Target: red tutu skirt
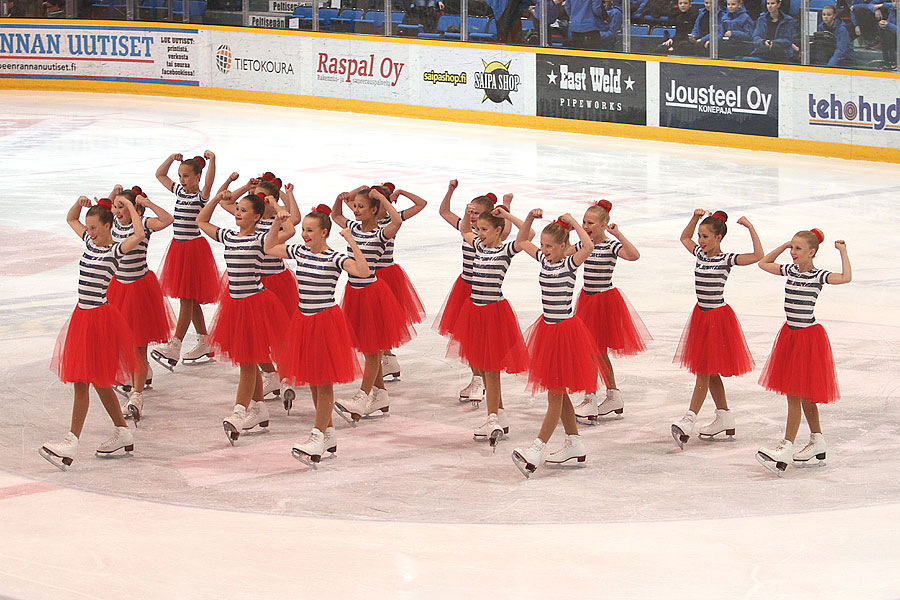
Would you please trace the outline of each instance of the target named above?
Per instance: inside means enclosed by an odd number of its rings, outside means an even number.
[[[246,298],[235,299],[230,296],[223,297],[220,302],[209,332],[208,341],[221,355],[238,365],[269,363],[279,363],[283,360],[284,336],[289,324],[289,320],[280,302],[270,290],[264,290]]]
[[[674,359],[693,374],[719,375],[727,377],[742,375],[752,370],[755,364],[734,311],[728,304],[705,312],[696,305],[688,322],[685,327]]]
[[[458,328],[448,350],[448,355],[457,352],[460,358],[472,367],[488,371],[505,371],[509,373],[521,373],[528,369],[528,354],[516,316],[506,299],[501,301],[482,306],[470,302],[463,307],[458,318]]]
[[[433,324],[433,329],[444,336],[454,336],[456,331],[457,324],[460,313],[463,307],[467,304],[471,304],[471,294],[472,286],[464,281],[460,275],[456,280]]]
[[[356,338],[356,348],[365,355],[395,348],[411,340],[415,331],[408,325],[403,311],[392,292],[382,280],[377,280],[361,290],[347,284],[344,291],[341,307]]]
[[[220,275],[207,240],[201,236],[185,242],[171,241],[161,264],[159,280],[164,294],[168,297],[193,300],[201,304],[216,303],[219,299]]]
[[[626,356],[635,355],[645,350],[648,342],[653,341],[649,332],[637,313],[621,292],[616,287],[590,296],[582,290],[577,300],[576,307],[576,315],[580,317],[593,337],[599,351],[604,354],[612,353],[616,356]]]
[[[561,389],[569,393],[584,391],[591,394],[596,391],[598,376],[606,383],[598,357],[598,350],[591,334],[581,319],[576,316],[554,324],[547,324],[541,315],[528,329],[525,335],[529,358],[528,375],[528,389],[533,394],[540,391]]]
[[[272,291],[281,302],[285,310],[285,314],[291,317],[299,310],[298,305],[299,305],[298,286],[296,278],[292,271],[286,269],[279,273],[279,274],[261,277],[261,281],[264,287]]]
[[[828,403],[836,401],[840,396],[832,350],[827,334],[822,326],[818,324],[805,328],[791,330],[785,322],[774,343],[773,349],[760,377],[759,383],[767,389],[788,396],[800,397],[815,403]]]
[[[278,365],[279,374],[291,385],[304,385],[317,386],[329,384],[349,383],[362,377],[363,372],[355,349],[355,341],[345,316],[339,306],[333,306],[314,315],[304,315],[298,309],[294,315],[287,333],[287,349],[282,363]]]
[[[51,362],[51,368],[63,383],[78,382],[91,384],[99,388],[109,387],[120,382],[130,381],[135,367],[136,359],[134,339],[126,320],[114,306],[107,304],[89,310],[77,307],[59,334]]]
[[[418,294],[404,269],[397,264],[389,266],[376,271],[376,277],[384,282],[393,293],[404,313],[407,325],[413,325],[423,321],[425,314],[424,306]]]
[[[164,297],[157,277],[152,271],[148,271],[145,276],[131,283],[123,283],[112,277],[107,292],[108,302],[117,308],[129,325],[137,347],[145,347],[154,344],[168,342],[171,338],[175,323],[175,317],[171,307]]]

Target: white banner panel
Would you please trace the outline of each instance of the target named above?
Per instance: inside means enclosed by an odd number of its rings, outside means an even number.
[[[782,102],[791,104],[791,129],[782,131],[783,136],[796,139],[842,143],[890,148],[900,148],[900,86],[896,79],[888,78],[794,72],[781,74],[790,81],[790,91],[782,94]]]
[[[57,79],[157,83],[192,86],[199,86],[203,74],[198,64],[202,52],[200,36],[195,28],[165,28],[125,26],[102,26],[23,24],[4,24],[0,25],[0,78]]]
[[[314,96],[405,104],[410,104],[411,74],[408,67],[411,52],[416,50],[416,45],[373,42],[358,40],[330,38],[307,39],[303,65],[303,94]]]
[[[301,47],[297,39],[291,36],[276,36],[260,33],[217,31],[207,31],[207,58],[210,62],[210,87],[293,94],[301,94]]]

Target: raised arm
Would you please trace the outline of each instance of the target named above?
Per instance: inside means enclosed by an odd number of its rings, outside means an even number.
[[[781,275],[781,265],[776,263],[775,260],[787,249],[791,247],[792,242],[789,241],[777,247],[760,259],[758,266],[766,272],[776,275]]]
[[[151,201],[145,196],[139,194],[136,198],[136,203],[150,209],[156,216],[147,220],[147,225],[151,231],[158,231],[164,229],[169,226],[174,222],[174,217],[165,210]],[[140,222],[139,220],[134,222]]]
[[[465,243],[472,245],[474,245],[475,238],[477,237],[472,228],[473,219],[476,219],[478,214],[477,208],[471,203],[467,205],[466,210],[462,218],[460,218],[458,225],[460,233]]]
[[[579,222],[570,214],[566,213],[561,218],[562,221],[568,224],[575,230],[582,245],[582,247],[572,256],[576,266],[579,266],[584,263],[594,250],[594,244],[590,237]]]
[[[383,228],[385,237],[389,239],[394,237],[399,230],[402,224],[402,217],[390,201],[374,188],[370,190],[370,198],[376,198],[381,202],[381,206],[384,207],[391,222]]]
[[[748,228],[750,234],[753,246],[753,252],[749,253],[739,254],[736,259],[736,263],[740,266],[745,266],[753,264],[759,261],[764,255],[764,251],[760,240],[753,226],[746,217],[742,217],[736,222]]]
[[[211,150],[206,150],[202,156],[207,160],[207,169],[203,187],[201,191],[201,198],[209,198],[211,193],[214,182],[216,170],[216,160],[215,155]]]
[[[157,179],[167,190],[171,192],[174,186],[174,182],[168,175],[171,165],[175,161],[183,162],[183,154],[178,153],[172,154],[166,158],[157,170],[155,175]]]
[[[140,226],[140,217],[131,201],[125,198],[123,202],[130,215],[132,223],[137,225],[133,227],[133,233],[122,242],[120,248],[123,253],[128,253],[136,248],[146,238],[146,234],[144,228]]]
[[[505,205],[501,205],[492,211],[493,215],[502,217],[513,223],[519,229],[519,233],[515,242],[515,250],[520,251],[524,249],[522,242],[526,241],[530,242],[533,238],[535,234],[534,230],[530,226],[526,227],[522,220],[516,217],[509,212]]]
[[[226,179],[217,191],[217,196],[221,192],[229,189],[230,184],[237,180],[239,177],[239,172],[232,172]]]
[[[85,196],[80,196],[70,208],[67,213],[66,219],[68,224],[79,237],[83,239],[86,228],[80,221],[80,215],[83,208],[89,208],[92,204],[90,199]]]
[[[697,208],[694,212],[688,224],[681,233],[680,240],[684,247],[692,254],[693,254],[697,245],[693,239],[694,232],[696,231],[698,222],[707,212],[703,209]]]
[[[538,255],[539,249],[531,240],[527,233],[530,230],[535,219],[543,218],[543,210],[538,208],[530,210],[520,229],[515,242],[516,244],[516,249],[524,251],[530,256],[536,260],[540,260]],[[507,211],[504,212],[504,216],[508,215],[513,216]]]
[[[353,253],[353,258],[344,262],[344,270],[355,277],[365,278],[371,276],[371,270],[364,255],[358,246],[352,234],[349,229],[345,228],[341,230],[340,234],[347,242]]]
[[[455,228],[458,226],[460,217],[458,216],[450,210],[450,201],[453,193],[458,186],[458,180],[454,179],[449,182],[447,191],[439,207],[439,214],[448,224]]]
[[[118,195],[122,192],[124,188],[121,184],[115,184],[113,188],[108,197],[111,202],[114,202]]]
[[[622,245],[622,247],[619,251],[618,256],[629,261],[635,261],[640,258],[640,254],[636,247],[628,240],[617,225],[612,223],[607,226],[607,232],[619,241]]]
[[[201,230],[209,237],[215,240],[218,228],[210,223],[211,217],[215,209],[223,198],[231,199],[231,191],[225,190],[217,195],[204,206],[196,218],[196,223]]]
[[[286,247],[285,241],[294,235],[295,230],[290,218],[290,214],[286,211],[280,210],[275,217],[272,226],[267,233],[264,239],[264,252],[268,255],[275,256],[281,258],[289,258]],[[280,233],[283,229],[291,232],[290,236],[284,240],[281,239]]]
[[[233,191],[228,190],[230,183],[236,180],[239,176],[238,172],[233,172],[228,177],[223,185],[219,189],[216,195],[220,197],[220,207],[233,216],[236,211],[236,201],[245,195],[252,188],[256,185],[257,180],[252,178],[244,185]],[[229,191],[231,195],[221,195],[225,191]]]
[[[347,227],[348,219],[342,215],[342,210],[343,204],[349,201],[350,197],[350,193],[346,192],[341,192],[336,198],[332,208],[332,212],[330,216],[333,222],[343,229]]]
[[[411,218],[419,213],[427,206],[427,202],[422,198],[405,190],[397,189],[392,195],[392,200],[395,202],[400,196],[404,196],[413,202],[413,206],[403,210],[401,216],[405,219]]]
[[[827,283],[836,285],[849,283],[852,279],[852,274],[851,267],[845,241],[843,240],[835,240],[835,247],[841,255],[842,269],[842,273],[832,273],[828,275]]]
[[[505,241],[511,233],[512,227],[510,221],[505,221],[503,230],[501,233],[501,241]],[[511,210],[511,203],[513,199],[513,193],[508,193],[503,196],[502,205],[506,208],[507,212]],[[534,235],[532,232],[532,237]]]
[[[295,198],[293,191],[295,186],[291,183],[287,183],[284,188],[283,195],[289,212],[291,217],[291,223],[295,226],[301,223],[303,217],[297,204]]]

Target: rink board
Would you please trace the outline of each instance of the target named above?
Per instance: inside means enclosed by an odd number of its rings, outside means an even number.
[[[613,54],[380,37],[208,26],[72,21],[10,21],[0,26],[0,88],[127,93],[192,97],[530,128],[900,163],[900,78],[898,74],[695,59]]]

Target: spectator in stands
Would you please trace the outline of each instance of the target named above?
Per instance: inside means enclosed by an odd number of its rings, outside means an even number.
[[[882,18],[878,24],[881,36],[881,48],[883,55],[883,59],[884,67],[891,70],[897,69],[896,55],[897,47],[896,43],[897,29],[897,18],[898,0],[893,0],[893,3],[884,3],[877,7],[881,10]]]
[[[796,31],[796,21],[789,15],[784,14],[781,10],[781,0],[766,0],[766,14],[759,16],[753,34],[753,40],[754,49],[752,55],[771,62],[778,62],[793,61],[797,58],[793,43]]]
[[[667,20],[675,13],[677,13],[677,7],[673,4],[672,0],[643,0],[633,15],[632,20],[636,22],[642,22],[650,24],[659,24]]]
[[[700,10],[689,39],[694,45],[695,49],[697,55],[708,55],[708,51],[710,32],[710,22],[709,18],[711,9],[711,0],[704,0],[704,8]],[[724,10],[723,2],[719,2],[718,6],[720,15]]]
[[[843,66],[849,66],[855,64],[856,60],[849,33],[844,23],[837,18],[837,8],[832,5],[826,5],[822,11],[822,22],[818,27],[818,32],[830,34],[833,39],[828,47],[829,51],[822,58],[818,59],[819,52],[815,51],[816,46],[819,42],[818,38],[814,38],[813,44],[812,59],[813,64],[823,64],[827,58],[827,65],[832,67]],[[833,43],[833,52],[831,49]]]
[[[679,0],[675,12],[670,19],[670,23],[675,27],[676,31],[674,38],[666,39],[660,46],[661,50],[669,54],[686,55],[692,55],[696,53],[696,39],[692,37],[695,24],[698,20],[698,13],[689,0]]]
[[[551,44],[564,42],[563,38],[567,36],[567,31],[563,31],[559,24],[560,20],[568,22],[568,17],[564,5],[564,0],[546,0],[547,14],[548,32]],[[529,31],[525,38],[525,42],[531,44],[539,44],[539,39],[540,23],[542,18],[541,11],[541,4],[540,0],[531,0],[535,3],[532,6],[532,17],[533,29]]]
[[[853,0],[852,9],[852,20],[855,27],[856,36],[861,37],[863,44],[866,48],[876,50],[880,48],[880,36],[878,23],[882,18],[880,7],[883,5],[874,3],[869,0]]]
[[[569,40],[567,45],[574,48],[589,49],[601,49],[600,23],[602,18],[607,14],[604,8],[604,0],[566,0],[565,4],[569,17]]]
[[[42,2],[46,18],[65,18],[65,4],[64,0],[46,0]]]
[[[530,4],[527,0],[487,0],[493,12],[493,16],[497,29],[497,41],[501,43],[506,43],[517,44],[522,42],[522,36],[521,15],[529,10]]]
[[[599,23],[600,45],[601,50],[611,51],[615,49],[618,34],[621,29],[623,18],[621,9],[614,4],[614,0],[603,0],[603,12],[600,17]]]
[[[718,19],[719,37],[719,56],[723,58],[729,58],[748,54],[752,47],[751,41],[753,28],[752,20],[742,5],[741,0],[726,0],[727,12],[720,12]],[[705,45],[708,49],[709,41]]]

